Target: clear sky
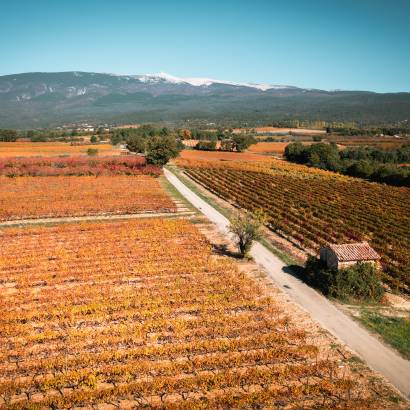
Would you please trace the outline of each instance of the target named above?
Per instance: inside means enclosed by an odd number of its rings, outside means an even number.
[[[178,76],[194,76],[236,81],[261,82],[327,89],[358,89],[384,92],[395,91],[410,91],[410,0],[211,0],[172,1],[106,0],[0,0],[0,75],[36,71],[85,71],[136,74],[152,73],[163,71]]]

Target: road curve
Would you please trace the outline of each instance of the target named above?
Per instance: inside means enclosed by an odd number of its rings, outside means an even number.
[[[263,267],[275,284],[286,292],[292,300],[308,312],[322,327],[326,329],[357,354],[372,368],[385,376],[406,398],[410,398],[410,362],[404,359],[394,351],[383,344],[353,320],[338,309],[323,296],[286,271],[286,265],[263,245],[257,242],[252,247],[251,254],[255,261]],[[169,182],[194,206],[216,225],[222,233],[229,235],[229,221],[221,214],[187,187],[172,173],[164,168],[164,173]]]

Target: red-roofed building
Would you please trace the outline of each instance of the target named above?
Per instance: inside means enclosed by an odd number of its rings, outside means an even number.
[[[380,257],[378,253],[366,242],[359,242],[361,243],[335,244],[328,245],[320,247],[320,260],[326,264],[328,268],[342,269],[353,265],[359,262],[367,262],[375,264],[379,261]]]

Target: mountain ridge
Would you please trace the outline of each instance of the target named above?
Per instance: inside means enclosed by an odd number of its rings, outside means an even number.
[[[276,84],[258,84],[226,81],[197,77],[177,77],[164,73],[136,75],[124,75],[75,71],[49,73],[42,72],[0,75],[0,128],[29,128],[53,126],[82,121],[96,122],[149,121],[154,122],[195,120],[243,122],[254,123],[286,119],[335,121],[357,121],[365,123],[387,123],[410,120],[410,93],[378,93],[371,91],[329,91]]]

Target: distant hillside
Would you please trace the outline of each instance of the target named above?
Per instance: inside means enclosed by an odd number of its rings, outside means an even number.
[[[337,121],[345,122],[354,121],[364,124],[379,124],[410,120],[410,93],[393,93],[383,94],[361,91],[326,91],[279,85],[239,83],[199,78],[180,79],[163,73],[150,75],[121,76],[117,75],[79,72],[63,72],[61,73],[31,73],[0,76],[0,128],[27,128],[57,126],[65,123],[85,121],[90,122],[141,122],[176,121],[191,119],[214,121],[227,120],[233,121],[262,122],[286,119]]]

